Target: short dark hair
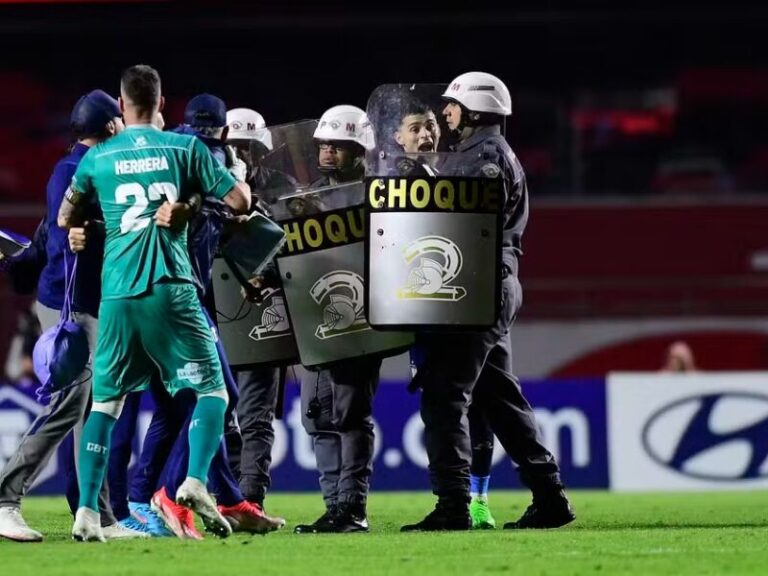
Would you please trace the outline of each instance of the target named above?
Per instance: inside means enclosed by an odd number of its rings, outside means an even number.
[[[434,115],[434,110],[429,105],[418,99],[411,97],[402,100],[400,110],[400,124],[407,116],[416,115],[428,115],[431,111]]]
[[[121,77],[121,88],[126,97],[140,110],[149,111],[158,107],[161,95],[161,81],[158,72],[153,68],[147,65],[134,65],[124,70]]]

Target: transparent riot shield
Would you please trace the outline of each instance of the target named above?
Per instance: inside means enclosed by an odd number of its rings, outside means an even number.
[[[368,320],[376,329],[405,329],[438,330],[480,329],[492,325],[498,316],[500,305],[502,223],[501,216],[504,203],[504,182],[489,170],[476,170],[476,157],[449,151],[455,140],[442,114],[445,103],[439,99],[444,87],[432,85],[386,85],[378,87],[370,97],[367,112],[376,134],[376,147],[368,153],[368,176],[366,180],[366,297]]]
[[[272,276],[272,287],[262,291],[262,302],[254,302],[242,293],[245,288],[249,289],[248,280],[270,266],[272,259],[285,240],[281,224],[274,230],[271,225],[275,210],[284,210],[285,204],[277,202],[281,197],[289,196],[308,188],[320,177],[315,161],[310,161],[314,154],[312,136],[317,123],[314,119],[293,124],[268,127],[269,147],[258,142],[249,152],[254,166],[249,181],[253,194],[271,218],[255,213],[245,222],[238,226],[221,247],[223,257],[215,260],[213,274],[213,287],[220,337],[232,365],[239,369],[258,365],[295,363],[298,359],[298,353],[287,310],[286,298],[276,270]]]
[[[291,150],[302,157],[265,159],[269,168],[293,169],[295,173],[289,173],[297,183],[297,188],[285,191],[272,207],[273,216],[283,227],[286,242],[276,259],[301,362],[305,366],[310,367],[328,364],[340,360],[374,354],[386,355],[400,352],[412,344],[412,336],[406,333],[374,331],[367,322],[364,306],[365,285],[364,280],[365,257],[364,238],[364,159],[362,150],[343,142],[329,144],[349,153],[345,165],[322,164],[319,146],[305,129],[307,123],[299,123],[294,134],[288,127],[273,131],[273,137],[292,143]],[[301,143],[301,137],[309,139],[310,146]]]

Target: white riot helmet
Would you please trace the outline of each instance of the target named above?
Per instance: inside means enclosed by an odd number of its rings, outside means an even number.
[[[357,143],[365,149],[370,150],[374,148],[374,140],[372,127],[364,111],[356,106],[348,105],[338,105],[327,110],[321,117],[313,136],[315,140],[332,141],[351,141]]]
[[[227,138],[228,141],[241,140],[252,141],[254,140],[262,143],[269,150],[273,150],[272,135],[268,128],[262,115],[252,109],[244,108],[237,108],[227,111],[226,118],[227,124],[229,128]]]
[[[482,72],[469,72],[460,75],[453,80],[442,95],[444,99],[455,101],[459,103],[469,111],[495,114],[505,116],[512,115],[512,101],[509,91],[504,83],[494,75]]]

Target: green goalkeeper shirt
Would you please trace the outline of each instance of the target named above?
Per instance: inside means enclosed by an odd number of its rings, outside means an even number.
[[[71,183],[72,190],[100,204],[105,219],[106,239],[102,283],[102,300],[139,296],[150,291],[152,285],[162,281],[194,282],[187,246],[187,226],[180,233],[156,226],[152,217],[165,200],[172,203],[187,199],[194,190],[221,200],[233,187],[236,182],[224,166],[213,158],[204,144],[193,136],[164,132],[151,125],[131,125],[119,134],[91,148],[80,163]]]

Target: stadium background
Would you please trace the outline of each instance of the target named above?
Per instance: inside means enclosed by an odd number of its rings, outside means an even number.
[[[31,234],[44,211],[44,189],[51,168],[67,145],[67,116],[78,95],[98,86],[116,94],[119,70],[138,61],[155,65],[163,76],[168,125],[178,124],[187,98],[204,90],[221,96],[231,106],[255,107],[272,125],[315,116],[341,101],[362,106],[376,85],[393,82],[446,82],[462,71],[477,69],[500,75],[512,90],[515,110],[507,133],[529,176],[532,208],[521,271],[526,300],[514,334],[517,370],[562,459],[569,486],[620,489],[765,487],[759,440],[768,411],[768,329],[768,235],[764,232],[768,208],[768,49],[761,39],[768,17],[768,9],[758,3],[731,3],[710,8],[680,3],[616,3],[515,2],[513,7],[475,1],[457,9],[434,3],[313,4],[289,3],[103,2],[0,5],[0,226]],[[387,362],[375,414],[383,435],[373,489],[426,488],[415,398],[404,393],[406,366],[402,358]],[[291,388],[278,449],[285,452],[275,471],[275,489],[314,489],[316,485],[299,426],[291,418],[295,389]],[[0,463],[5,461],[36,411],[29,387],[6,379],[0,387]],[[4,361],[30,299],[13,295],[5,279],[0,277],[0,355]],[[702,374],[666,379],[658,374],[668,344],[681,339],[691,344]],[[494,487],[516,485],[510,464],[502,461],[495,470]],[[58,491],[62,485],[55,463],[42,478],[42,491]],[[640,484],[622,482],[620,471],[639,461],[646,467],[634,474]],[[644,372],[646,376],[614,376],[618,372]],[[693,427],[699,414],[709,426]],[[659,446],[653,428],[666,438]]]

